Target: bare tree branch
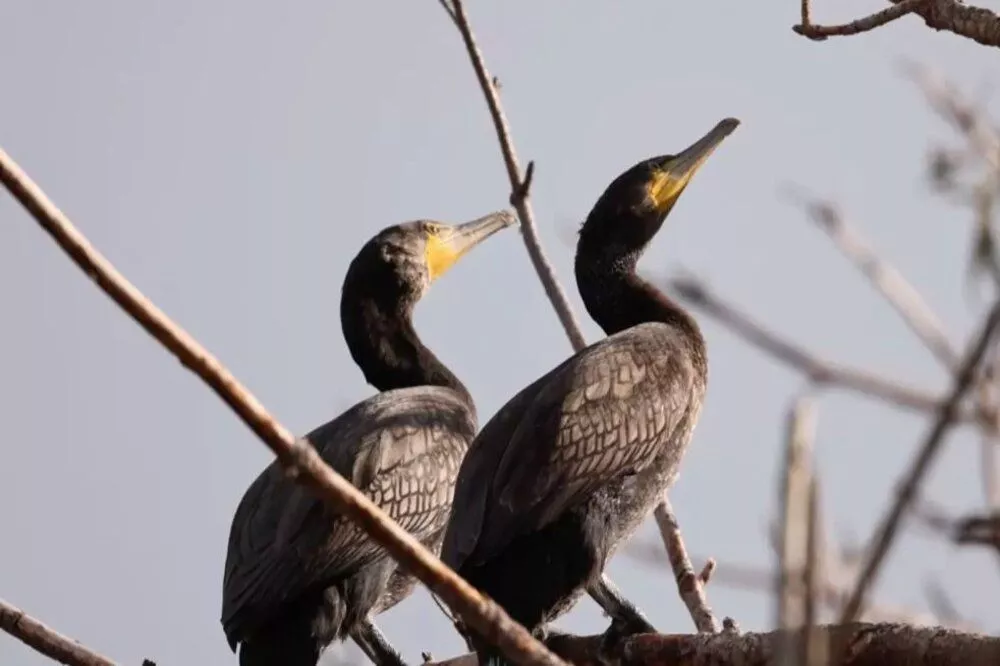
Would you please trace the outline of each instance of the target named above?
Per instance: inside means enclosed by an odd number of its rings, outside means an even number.
[[[930,0],[904,0],[898,4],[865,17],[845,24],[835,25],[817,25],[810,22],[808,0],[802,0],[802,18],[801,23],[793,26],[795,32],[815,41],[822,41],[831,36],[850,36],[875,29],[915,11],[922,5],[926,4]]]
[[[859,615],[870,587],[874,581],[897,533],[903,516],[917,495],[917,491],[939,450],[947,432],[955,420],[956,411],[963,397],[975,381],[980,362],[989,347],[997,325],[1000,324],[1000,300],[990,310],[980,333],[974,338],[969,350],[954,380],[954,385],[949,397],[941,406],[936,420],[898,488],[898,495],[878,528],[866,553],[866,562],[854,588],[841,614],[841,622],[851,622]]]
[[[962,631],[981,631],[980,627],[967,620],[944,617],[912,608],[884,603],[872,603],[867,606],[861,618],[863,622],[890,623],[902,623],[925,626],[939,625]],[[712,577],[714,584],[730,588],[772,594],[778,570],[729,561],[723,561],[714,566]],[[842,608],[849,591],[840,581],[831,576],[825,576],[818,582],[817,599],[828,609],[838,611]],[[640,561],[660,566],[665,555],[659,543],[640,542],[627,546],[626,554]],[[824,558],[829,558],[830,553],[824,553]]]
[[[662,503],[657,506],[653,513],[674,574],[679,594],[688,609],[696,628],[700,632],[714,633],[720,631],[720,625],[708,604],[705,588],[715,566],[707,563],[701,575],[696,575],[682,538],[679,525],[669,500],[665,497]]]
[[[38,652],[60,663],[72,666],[117,666],[115,662],[89,649],[72,639],[58,632],[14,606],[0,599],[0,629],[13,636]]]
[[[529,170],[523,179],[514,147],[509,125],[499,99],[498,85],[487,69],[470,24],[462,0],[439,0],[454,22],[462,36],[470,60],[489,108],[501,149],[511,188],[510,202],[517,212],[520,220],[522,236],[532,263],[574,349],[578,351],[586,346],[586,341],[566,296],[540,243],[529,197],[529,189],[533,167],[529,164]]]
[[[766,633],[738,633],[725,631],[713,634],[701,633],[682,635],[642,634],[623,640],[608,653],[601,650],[602,636],[577,637],[561,634],[548,639],[548,646],[576,666],[604,666],[610,663],[619,666],[778,666],[778,647],[785,638],[785,631],[778,630]],[[993,666],[1000,662],[1000,638],[939,628],[912,627],[904,624],[875,624],[854,623],[846,625],[826,625],[817,628],[818,637],[828,646],[830,658],[827,666]],[[470,654],[426,666],[477,666],[475,655]]]
[[[290,476],[312,489],[332,506],[355,522],[395,559],[445,601],[469,625],[518,663],[563,666],[561,661],[504,612],[497,604],[482,595],[450,569],[350,483],[327,465],[307,440],[295,437],[265,410],[262,404],[206,349],[151,302],[104,258],[6,153],[0,148],[0,181],[79,267],[110,297],[141,326],[206,383],[275,454]]]
[[[800,372],[817,385],[844,388],[902,407],[922,412],[935,412],[940,404],[940,400],[928,393],[914,389],[865,370],[850,367],[824,360],[765,328],[735,306],[724,301],[701,280],[690,276],[677,276],[668,281],[669,288],[689,305],[714,318],[753,346]],[[959,420],[971,420],[979,417],[972,410],[962,410]]]
[[[1000,46],[1000,16],[988,9],[970,6],[959,0],[890,0],[892,7],[846,24],[827,26],[813,24],[809,16],[809,0],[802,0],[801,23],[793,26],[794,32],[819,42],[830,36],[847,36],[869,31],[882,26],[910,13],[918,14],[927,26],[935,30],[950,32],[988,46]]]

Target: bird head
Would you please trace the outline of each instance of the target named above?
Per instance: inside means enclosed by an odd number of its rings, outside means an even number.
[[[580,243],[606,256],[627,257],[641,251],[659,230],[664,221],[695,174],[724,139],[740,125],[736,118],[726,118],[715,125],[711,130],[688,147],[676,154],[658,156],[642,160],[616,177],[601,195],[582,226]]]

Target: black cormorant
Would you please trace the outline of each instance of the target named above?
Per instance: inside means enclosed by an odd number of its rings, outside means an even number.
[[[652,631],[652,627],[602,574],[606,561],[648,515],[672,483],[699,416],[707,380],[706,346],[697,324],[687,312],[635,273],[636,263],[697,170],[739,121],[727,118],[682,153],[645,159],[618,176],[599,198],[580,229],[575,265],[576,283],[587,310],[608,336],[580,351],[515,395],[480,431],[461,466],[441,558],[469,582],[499,603],[512,617],[531,631],[544,633],[544,625],[571,608],[585,590],[613,616],[616,632]],[[482,663],[500,656],[494,648],[471,636]]]
[[[370,384],[381,390],[306,436],[328,464],[366,494],[401,525],[435,552],[439,551],[459,465],[477,429],[476,409],[466,386],[418,339],[411,318],[414,307],[431,283],[473,247],[517,220],[506,210],[457,226],[422,220],[389,227],[367,242],[349,266],[340,297],[342,327],[350,353]],[[244,495],[233,518],[224,573],[222,623],[232,650],[240,643],[240,666],[314,666],[326,644],[351,636],[377,664],[404,663],[370,620],[408,595],[414,580],[357,526],[290,479],[276,460],[258,476]]]

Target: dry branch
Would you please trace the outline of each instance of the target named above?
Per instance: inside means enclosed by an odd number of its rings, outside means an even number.
[[[89,649],[27,614],[22,610],[0,599],[0,629],[18,639],[38,652],[60,663],[72,666],[117,666],[115,662]]]
[[[697,630],[701,632],[713,633],[720,631],[720,625],[708,604],[705,587],[714,568],[714,562],[709,558],[702,574],[696,575],[684,544],[679,525],[669,500],[665,498],[663,502],[655,508],[654,515],[675,579],[679,594],[689,612]]]
[[[935,30],[950,32],[988,46],[1000,46],[1000,16],[988,9],[970,6],[959,0],[890,0],[892,7],[846,24],[825,26],[812,23],[809,14],[809,0],[802,0],[801,22],[793,27],[794,32],[818,41],[831,36],[849,36],[869,31],[882,26],[910,13],[920,16],[927,26]]]
[[[574,349],[578,351],[586,346],[586,342],[569,302],[541,245],[533,215],[529,194],[534,164],[530,164],[523,179],[514,146],[508,121],[500,102],[497,80],[487,70],[483,56],[478,46],[463,4],[462,0],[438,0],[460,32],[481,89],[488,105],[500,146],[511,187],[510,202],[518,214],[522,236],[529,256],[547,295]]]
[[[809,7],[808,0],[802,0],[802,16],[801,23],[792,27],[795,32],[815,41],[821,41],[833,36],[850,36],[875,29],[915,11],[929,0],[904,0],[898,4],[865,17],[844,24],[834,25],[818,25],[811,22],[809,15]]]
[[[509,125],[499,98],[499,87],[497,79],[490,75],[468,19],[462,0],[438,0],[460,32],[473,68],[489,109],[500,146],[511,187],[510,202],[517,212],[521,225],[522,236],[531,261],[570,341],[574,351],[580,352],[587,344],[553,268],[546,256],[539,239],[529,196],[529,192],[535,165],[531,162],[522,180]],[[664,499],[655,509],[654,514],[678,582],[680,594],[699,630],[710,625],[716,631],[717,625],[704,593],[703,584],[691,583],[689,575],[690,564],[679,528],[665,533],[663,525],[677,524],[668,500]]]
[[[945,617],[929,612],[907,607],[882,603],[872,603],[867,606],[860,620],[864,622],[893,623],[928,626],[942,626],[963,631],[980,631],[980,626],[961,617]],[[722,561],[715,564],[712,575],[713,584],[741,590],[765,593],[773,593],[776,571],[770,568],[731,561]],[[822,554],[822,562],[830,574],[820,579],[816,599],[827,609],[838,611],[842,608],[849,590],[836,574],[839,562],[828,562],[836,553],[828,551]],[[651,542],[639,542],[628,546],[626,552],[629,556],[646,563],[661,564],[664,556],[661,545]]]
[[[855,623],[847,625],[827,625],[816,628],[816,635],[827,648],[830,658],[827,666],[994,666],[1000,662],[1000,638],[939,628],[914,627],[902,624],[875,624]],[[777,652],[787,634],[783,631],[739,634],[725,631],[714,634],[667,635],[655,634],[638,635],[625,640],[611,650],[609,658],[602,661],[600,652],[601,636],[579,637],[556,635],[547,641],[549,648],[577,666],[686,666],[778,666]],[[469,654],[427,666],[477,666],[475,655]]]
[[[928,393],[918,390],[868,371],[825,360],[770,331],[735,306],[725,301],[711,290],[704,281],[688,276],[669,279],[668,286],[676,295],[688,304],[715,319],[750,344],[806,376],[815,385],[848,389],[883,401],[887,403],[921,412],[935,412],[941,403],[939,399]],[[978,414],[971,410],[963,410],[959,415],[959,420],[970,420],[978,418]]]
[[[870,587],[873,582],[896,535],[904,514],[916,497],[917,491],[939,450],[947,432],[954,422],[958,406],[966,393],[974,383],[980,363],[990,345],[997,326],[1000,322],[1000,300],[991,309],[979,334],[975,336],[956,376],[950,396],[940,407],[938,415],[927,436],[898,488],[898,495],[877,529],[870,546],[866,551],[866,561],[856,584],[841,614],[841,621],[845,623],[855,620],[859,615]]]
[[[497,604],[482,595],[450,569],[357,489],[327,465],[308,441],[295,437],[265,410],[259,401],[209,352],[151,302],[101,255],[7,154],[0,148],[0,181],[83,271],[130,316],[208,385],[275,454],[290,476],[310,487],[329,504],[354,521],[395,559],[439,596],[466,622],[518,663],[562,665],[561,661],[508,616]]]

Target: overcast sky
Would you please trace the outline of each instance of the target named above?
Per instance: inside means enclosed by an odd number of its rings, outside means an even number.
[[[337,318],[342,275],[360,244],[383,226],[419,217],[461,221],[507,205],[508,186],[489,117],[458,35],[435,1],[273,3],[247,0],[59,3],[0,2],[0,62],[4,62],[0,142],[123,273],[224,361],[286,425],[301,434],[372,393],[346,352]],[[920,288],[959,344],[982,310],[962,294],[971,220],[927,193],[923,167],[930,142],[951,137],[897,67],[902,56],[934,64],[983,102],[997,82],[995,52],[907,19],[871,35],[813,43],[791,33],[799,3],[557,2],[469,2],[486,62],[499,78],[520,156],[537,161],[534,201],[542,238],[580,316],[584,316],[572,279],[573,233],[604,186],[637,159],[682,148],[726,115],[744,121],[692,183],[640,268],[654,278],[689,268],[760,319],[832,358],[851,361],[936,392],[948,386],[944,372],[820,232],[778,194],[780,186],[794,182],[840,201],[874,244]],[[5,443],[0,449],[0,596],[124,664],[234,664],[219,624],[222,570],[231,515],[245,487],[272,456],[220,401],[92,286],[10,198],[0,195],[0,301],[4,314],[0,394]],[[802,380],[701,317],[709,345],[711,378],[706,407],[672,499],[695,558],[768,566],[772,559],[763,533],[774,511],[783,412]],[[420,335],[471,389],[483,423],[509,396],[571,353],[514,230],[493,238],[437,284],[416,311]],[[827,521],[841,538],[867,539],[928,419],[833,392],[822,400],[818,446]],[[929,577],[948,583],[961,609],[989,629],[1000,627],[1000,576],[988,552],[959,552],[911,530],[897,543],[876,591],[880,600],[926,608],[923,585]],[[378,622],[412,664],[425,649],[442,658],[459,652],[460,640],[421,590]],[[609,567],[614,578],[665,632],[692,629],[667,572],[622,553]],[[959,512],[982,506],[975,437],[958,432],[931,474],[930,496]],[[773,611],[767,596],[711,585],[711,603],[749,629],[769,627]],[[882,7],[878,2],[818,2],[815,19],[850,19]],[[590,633],[606,626],[592,602],[584,599],[561,627]],[[7,666],[47,664],[10,637],[0,635],[0,662]],[[648,523],[635,541],[654,536]]]

